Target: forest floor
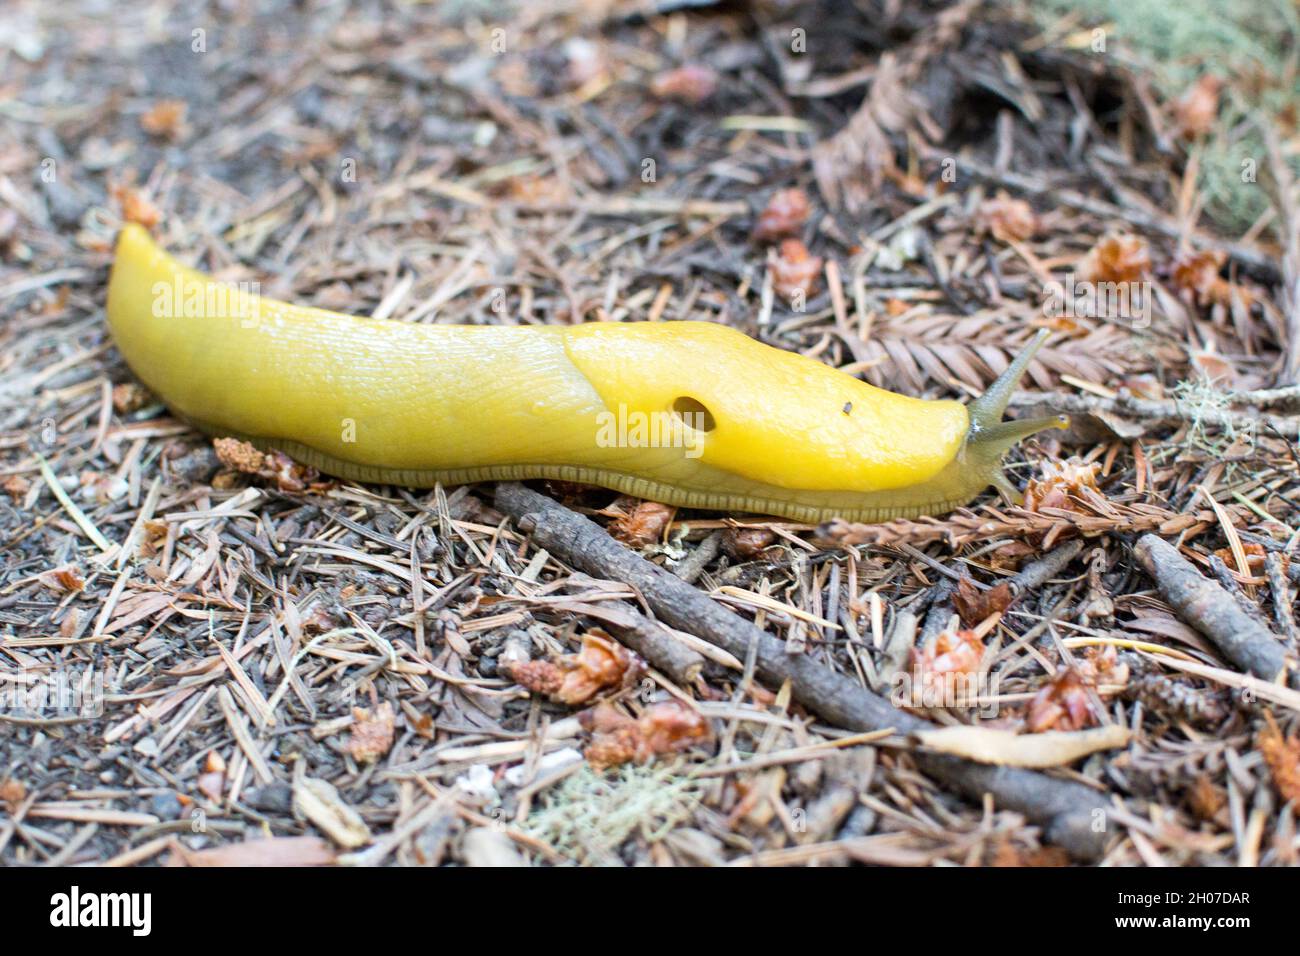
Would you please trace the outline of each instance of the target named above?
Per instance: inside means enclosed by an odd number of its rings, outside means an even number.
[[[122,4],[15,0],[0,18],[0,864],[450,863],[629,864],[1295,865],[1300,854],[1300,696],[1295,687],[1300,407],[1300,226],[1290,165],[1298,149],[1293,115],[1226,119],[1235,91],[1268,87],[1269,75],[1228,61],[1175,96],[1152,84],[1121,31],[984,2],[738,3],[646,13],[649,3],[338,3]],[[1012,409],[1066,412],[1072,427],[1025,442],[1007,463],[1022,504],[989,493],[955,514],[871,526],[688,512],[558,483],[417,490],[336,482],[274,460],[242,472],[138,385],[108,337],[103,304],[115,230],[140,221],[181,260],[281,299],[412,322],[517,324],[690,319],[718,322],[908,395],[965,399],[977,395],[1040,328],[1052,331]],[[1260,217],[1228,226],[1201,189],[1208,162],[1230,162]],[[1255,153],[1202,149],[1249,122]],[[582,553],[566,553],[561,528],[590,533],[606,526]]]

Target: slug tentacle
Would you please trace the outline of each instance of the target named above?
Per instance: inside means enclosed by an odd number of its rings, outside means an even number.
[[[127,225],[119,235],[105,309],[115,343],[132,370],[181,418],[212,435],[241,438],[265,450],[278,449],[329,474],[352,480],[415,486],[545,477],[591,483],[683,507],[773,514],[811,523],[837,516],[866,522],[943,513],[967,503],[990,485],[1014,494],[1001,471],[1001,456],[1016,440],[1060,420],[1000,421],[1013,390],[1043,338],[1035,339],[981,397],[967,406],[953,400],[925,401],[881,390],[812,359],[762,344],[736,330],[707,322],[597,322],[571,326],[472,326],[426,325],[351,316],[274,301],[217,282],[172,260],[139,226]]]
[[[1068,427],[1068,419],[1064,414],[1019,420],[1005,421],[984,427],[972,427],[971,441],[1000,455],[1025,438],[1044,430],[1052,428],[1064,429]]]
[[[973,430],[987,428],[1001,422],[1011,396],[1030,363],[1049,335],[1048,330],[1042,328],[987,389],[984,393],[969,404],[968,409]]]
[[[969,405],[970,427],[963,453],[974,473],[987,475],[987,483],[992,485],[1010,502],[1019,504],[1024,498],[1001,470],[1001,458],[1016,443],[1038,432],[1051,428],[1066,429],[1069,419],[1062,415],[1007,421],[1001,420],[1013,392],[1049,333],[1045,329],[1039,331],[1031,341],[1011,362],[986,391]]]

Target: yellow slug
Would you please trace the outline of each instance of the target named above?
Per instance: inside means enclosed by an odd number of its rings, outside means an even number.
[[[1000,468],[1001,457],[1018,439],[1062,420],[1000,421],[1010,393],[1042,339],[1041,334],[982,396],[967,406],[954,401],[924,401],[881,390],[806,357],[761,344],[736,330],[706,322],[594,323],[571,326],[449,326],[361,318],[278,302],[185,268],[157,247],[142,228],[128,224],[119,235],[108,291],[107,316],[115,342],[131,369],[180,417],[212,435],[237,437],[346,479],[413,486],[546,477],[595,484],[644,498],[697,509],[756,512],[815,522],[834,516],[866,521],[940,513],[965,504],[991,484],[1015,496]]]

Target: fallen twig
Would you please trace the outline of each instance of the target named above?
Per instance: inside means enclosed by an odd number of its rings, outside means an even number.
[[[1196,422],[1203,427],[1253,433],[1265,424],[1275,430],[1280,437],[1295,438],[1300,435],[1300,419],[1288,417],[1192,406],[1188,403],[1170,399],[1165,400],[1145,399],[1129,395],[1120,395],[1114,398],[1070,393],[1016,392],[1010,399],[1010,408],[1042,408],[1069,414],[1112,414],[1133,419],[1156,421]],[[1240,396],[1228,393],[1229,400],[1237,401]]]
[[[756,672],[775,686],[790,680],[795,699],[834,724],[855,731],[873,731],[891,727],[904,734],[933,728],[928,722],[900,710],[848,678],[816,662],[808,655],[788,655],[779,641],[669,573],[618,544],[596,523],[516,483],[502,483],[496,491],[495,506],[515,519],[520,529],[532,535],[534,543],[591,574],[623,581],[637,588],[657,614],[670,625],[691,632],[743,659],[753,648]],[[1021,813],[1044,827],[1047,837],[1080,859],[1095,859],[1104,851],[1106,831],[1093,828],[1108,804],[1101,794],[1080,784],[1053,779],[1031,771],[985,766],[941,754],[916,754],[922,769],[978,801],[990,793],[999,805]]]
[[[1278,682],[1288,665],[1283,646],[1275,635],[1244,611],[1220,585],[1206,578],[1172,545],[1153,534],[1145,534],[1137,543],[1134,553],[1148,574],[1154,579],[1162,594],[1180,616],[1211,640],[1227,659],[1242,669],[1264,680]]]
[[[680,684],[692,685],[700,677],[705,661],[703,656],[677,639],[661,625],[630,608],[595,604],[570,605],[570,610],[602,620],[620,642],[644,658],[653,666]]]

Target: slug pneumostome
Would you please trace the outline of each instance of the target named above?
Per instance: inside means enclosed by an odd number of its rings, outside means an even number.
[[[1019,439],[1064,420],[1001,421],[1008,397],[1044,337],[1035,338],[981,397],[969,403],[921,400],[878,389],[809,358],[759,343],[738,331],[706,322],[593,323],[567,326],[453,326],[361,318],[273,301],[184,267],[157,247],[143,228],[128,224],[119,235],[108,293],[107,316],[116,344],[133,371],[180,417],[212,435],[237,437],[346,479],[420,487],[502,479],[551,478],[601,485],[635,496],[690,508],[772,514],[810,522],[837,516],[863,521],[941,513],[967,503],[991,484],[1015,497],[1000,467],[1002,455]]]

